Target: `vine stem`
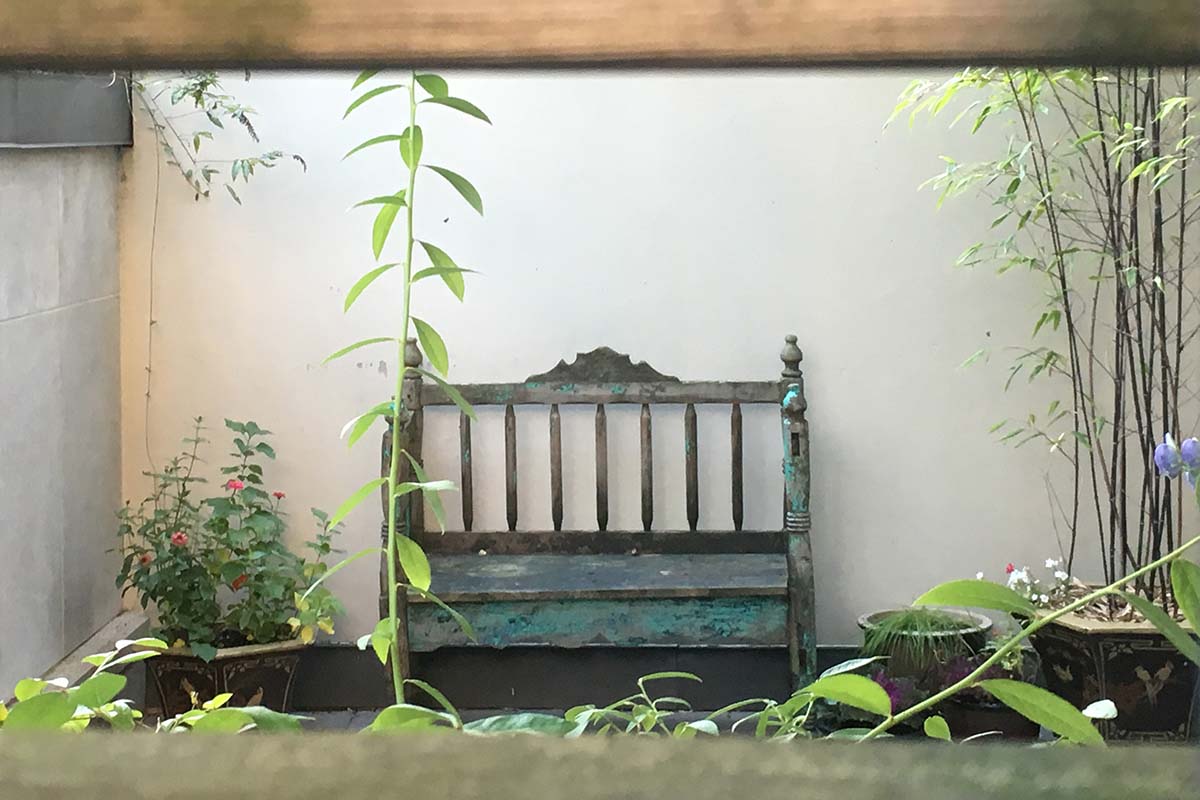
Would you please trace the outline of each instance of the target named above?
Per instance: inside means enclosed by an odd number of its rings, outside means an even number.
[[[388,508],[387,549],[389,631],[391,637],[390,654],[392,683],[396,703],[404,703],[404,676],[400,658],[399,623],[399,595],[400,587],[397,574],[397,528],[396,507],[400,457],[400,428],[407,423],[407,412],[402,407],[403,380],[407,372],[405,356],[410,318],[412,256],[414,244],[413,225],[413,201],[416,173],[418,164],[412,144],[415,138],[417,108],[415,72],[410,74],[409,93],[409,131],[408,186],[405,202],[407,220],[405,254],[403,262],[403,290],[400,335],[398,343],[398,362],[392,419],[391,449],[388,482]]]
[[[874,738],[909,718],[933,707],[942,701],[974,685],[985,672],[1018,647],[1021,643],[1039,630],[1065,615],[1081,608],[1100,598],[1114,593],[1124,586],[1178,558],[1187,550],[1200,543],[1199,535],[1169,553],[1122,578],[1083,597],[1047,615],[1039,617],[1000,647],[971,673],[951,686],[897,714],[890,716],[862,737],[859,742]]]

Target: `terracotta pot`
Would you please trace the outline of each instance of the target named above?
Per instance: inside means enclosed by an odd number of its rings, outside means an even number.
[[[226,691],[233,694],[228,706],[260,705],[283,713],[290,710],[291,692],[303,644],[298,639],[270,644],[220,648],[214,660],[206,662],[183,651],[172,650],[146,661],[148,673],[158,695],[164,717],[171,717],[193,708],[191,693],[195,693],[200,703]]]
[[[1182,742],[1200,734],[1200,710],[1197,666],[1184,657],[1149,623],[1094,621],[1070,613],[1034,634],[1033,643],[1041,657],[1046,685],[1049,690],[1081,708],[1099,699],[1111,699],[1118,708],[1116,719],[1100,721],[1099,727],[1106,739]]]
[[[929,638],[948,641],[956,637],[961,638],[970,650],[977,652],[984,647],[993,624],[992,620],[979,614],[956,609],[944,609],[938,608],[938,612],[961,619],[962,623],[961,627],[955,631],[921,634]],[[857,621],[859,627],[866,633],[876,627],[879,621],[897,612],[896,608],[863,614]],[[917,675],[923,671],[916,666],[909,664],[897,657],[892,657],[886,666],[890,675]]]

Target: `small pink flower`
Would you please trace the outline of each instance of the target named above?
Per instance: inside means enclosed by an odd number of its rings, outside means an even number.
[[[230,479],[225,485],[225,489],[234,491],[244,489],[245,485],[243,481],[234,479]]]
[[[188,535],[182,531],[177,531],[171,534],[170,539],[171,544],[178,547],[182,547],[186,546],[189,540]]]
[[[1013,563],[1011,561],[1006,565],[1005,570],[1006,574],[1012,574],[1016,569]]]
[[[141,554],[138,559],[139,563],[143,566],[148,566],[153,560],[153,555],[147,552]]]
[[[275,491],[271,494],[275,499],[280,500],[284,499],[286,497],[286,493],[282,491]]]

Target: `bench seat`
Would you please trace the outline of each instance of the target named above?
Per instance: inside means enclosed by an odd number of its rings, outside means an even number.
[[[433,577],[432,591],[469,621],[476,635],[473,643],[447,611],[415,594],[409,596],[409,643],[414,652],[426,652],[445,646],[553,645],[558,647],[695,645],[756,646],[787,646],[787,562],[784,554],[540,555],[435,555],[430,558]]]

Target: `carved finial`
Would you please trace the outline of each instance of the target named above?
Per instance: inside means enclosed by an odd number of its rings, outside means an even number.
[[[783,378],[799,378],[802,374],[799,366],[803,356],[802,352],[797,344],[797,339],[796,335],[790,334],[785,337],[785,344],[781,352],[780,357],[784,364],[784,368],[782,372]]]
[[[405,367],[416,368],[421,367],[422,359],[422,355],[417,343],[417,338],[407,338],[404,354]]]

